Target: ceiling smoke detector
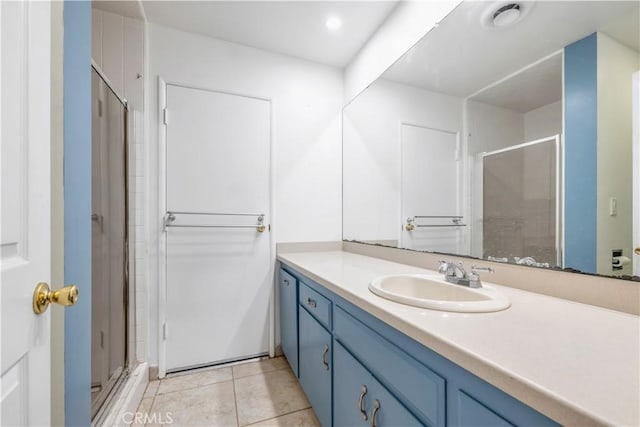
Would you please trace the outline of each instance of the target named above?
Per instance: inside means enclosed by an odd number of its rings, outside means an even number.
[[[516,3],[511,3],[503,6],[497,9],[493,14],[492,18],[492,22],[493,26],[498,27],[506,27],[515,24],[521,17],[521,6]]]

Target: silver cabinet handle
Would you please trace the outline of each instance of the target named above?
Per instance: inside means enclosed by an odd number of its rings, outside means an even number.
[[[371,414],[370,425],[372,427],[376,427],[376,416],[381,406],[379,400],[375,399],[373,407]]]
[[[324,366],[325,370],[329,370],[329,367],[326,357],[329,351],[329,346],[330,345],[326,344],[323,349],[322,358],[321,356],[321,361]]]
[[[316,301],[308,297],[306,301],[306,304],[313,308],[316,308]]]
[[[364,398],[367,393],[367,389],[366,385],[362,385],[361,392],[361,393],[358,400],[358,408],[364,421],[368,419],[366,411],[363,407],[364,399]]]
[[[284,279],[283,282],[286,286],[289,286],[289,281],[288,279]]]

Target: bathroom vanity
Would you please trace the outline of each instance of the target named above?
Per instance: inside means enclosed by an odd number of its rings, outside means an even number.
[[[502,286],[493,286],[511,300],[509,309],[490,313],[458,313],[425,309],[393,302],[373,294],[367,287],[377,277],[392,274],[437,274],[433,271],[343,251],[279,253],[278,291],[282,349],[323,426],[466,425],[636,425],[640,424],[639,397],[638,337],[640,325],[636,316]]]

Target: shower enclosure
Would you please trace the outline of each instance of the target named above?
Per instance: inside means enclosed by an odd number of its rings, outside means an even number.
[[[548,266],[561,265],[561,251],[560,154],[560,136],[558,135],[481,154],[480,158],[482,174],[482,220],[482,258],[515,262],[531,265],[543,265]]]
[[[92,417],[96,416],[112,394],[118,383],[127,375],[128,291],[129,268],[128,255],[128,196],[127,179],[128,175],[127,148],[127,105],[114,92],[95,67],[92,71],[92,270],[92,343],[91,376]]]

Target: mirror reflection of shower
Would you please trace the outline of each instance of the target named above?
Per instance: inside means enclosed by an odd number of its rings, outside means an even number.
[[[513,146],[491,152],[481,154],[475,166],[481,168],[482,180],[482,197],[475,198],[475,202],[483,206],[476,208],[476,214],[482,214],[482,227],[479,231],[482,235],[482,258],[541,267],[561,264],[560,177],[560,135],[549,137]]]
[[[91,389],[92,418],[96,416],[109,398],[116,385],[127,375],[127,320],[128,262],[127,175],[126,106],[114,93],[99,73],[92,69],[92,261],[92,324]]]
[[[481,90],[469,98],[466,108],[469,120],[470,198],[470,219],[475,226],[471,229],[470,254],[483,259],[544,267],[562,265],[561,175],[562,108],[562,54],[558,52],[523,69]]]

